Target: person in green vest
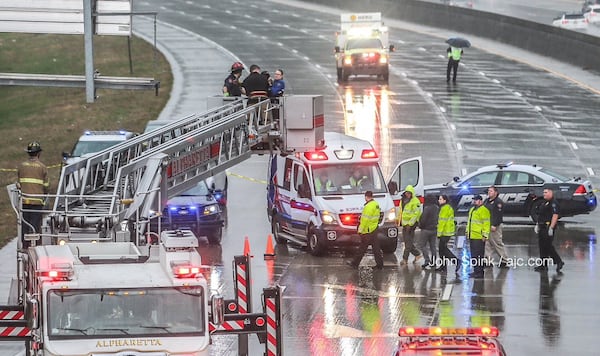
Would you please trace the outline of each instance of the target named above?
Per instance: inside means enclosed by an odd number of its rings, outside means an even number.
[[[325,192],[330,191],[334,188],[334,185],[330,178],[329,180],[328,173],[324,171],[317,177],[316,177],[314,182],[315,184],[315,190],[317,194]]]
[[[354,268],[358,267],[370,244],[371,245],[376,263],[376,269],[383,269],[383,255],[377,235],[381,210],[378,203],[373,198],[373,191],[365,191],[365,203],[360,218],[358,229],[358,233],[360,237],[360,245],[356,255],[352,260],[346,261],[346,264]]]
[[[406,265],[411,253],[415,256],[413,263],[418,263],[422,258],[421,251],[416,247],[414,242],[415,236],[415,231],[421,216],[421,204],[419,200],[415,195],[415,188],[411,185],[407,185],[403,194],[401,202],[401,218],[400,222],[402,227],[402,234],[404,241],[404,247],[403,258],[400,265]]]
[[[447,68],[447,82],[451,81],[450,80],[450,74],[453,70],[453,83],[456,83],[457,73],[459,62],[464,51],[460,48],[452,47],[448,47],[447,50],[448,61]]]
[[[475,195],[473,202],[474,206],[470,210],[468,216],[466,232],[467,236],[470,240],[471,260],[474,271],[470,274],[470,278],[484,278],[484,265],[485,261],[484,257],[485,249],[485,241],[489,238],[491,227],[491,214],[488,208],[483,205],[483,199],[481,195]]]
[[[455,234],[455,213],[453,208],[449,203],[449,199],[447,195],[440,195],[438,198],[438,202],[440,209],[438,216],[437,229],[437,236],[439,240],[438,248],[440,260],[438,261],[436,271],[441,272],[446,272],[448,264],[455,263],[456,265],[455,273],[458,274],[461,266],[457,258],[447,245],[449,241]]]

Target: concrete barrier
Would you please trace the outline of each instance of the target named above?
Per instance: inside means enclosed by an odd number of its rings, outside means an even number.
[[[487,12],[435,3],[411,0],[303,0],[345,10],[371,12],[380,11],[386,17],[438,28],[448,29],[449,31],[465,33],[487,38],[580,67],[587,70],[600,70],[600,37],[593,36],[583,33],[557,28],[553,26]]]

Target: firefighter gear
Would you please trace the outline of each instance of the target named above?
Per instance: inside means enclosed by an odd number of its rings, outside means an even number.
[[[23,194],[43,195],[48,193],[49,185],[47,167],[41,162],[37,156],[32,156],[28,161],[22,162],[18,168],[18,186]],[[40,197],[23,197],[23,204],[28,205],[37,205],[44,206],[44,199]],[[41,152],[41,147],[38,151],[34,152]]]

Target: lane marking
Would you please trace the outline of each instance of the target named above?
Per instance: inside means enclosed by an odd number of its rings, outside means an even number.
[[[458,150],[462,150],[463,148],[461,143],[457,143],[456,145]]]
[[[578,150],[578,147],[576,143],[574,142],[572,142],[570,143],[572,147],[574,150]]]
[[[441,301],[449,301],[452,292],[453,286],[452,284],[446,284],[443,293],[441,297]]]
[[[561,128],[561,125],[557,122],[553,122],[554,126],[559,129]]]
[[[450,124],[450,126],[451,130],[455,131],[456,130],[456,126],[454,124]]]
[[[586,168],[588,173],[590,176],[594,176],[595,174],[594,170],[590,167],[588,167]]]

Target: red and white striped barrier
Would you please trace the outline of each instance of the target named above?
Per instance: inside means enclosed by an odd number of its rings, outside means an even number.
[[[24,313],[22,308],[17,309],[19,310],[11,309],[6,309],[1,306],[0,307],[0,320],[24,320]]]
[[[24,326],[6,326],[3,324],[1,325],[0,326],[0,338],[20,338],[32,336],[30,334],[30,330],[28,327]]]

